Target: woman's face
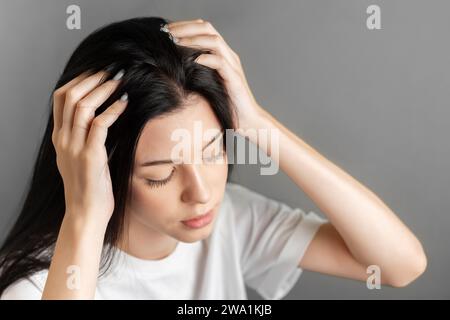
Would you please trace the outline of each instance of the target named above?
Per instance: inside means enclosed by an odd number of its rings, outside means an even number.
[[[224,194],[228,172],[227,157],[223,150],[223,130],[208,102],[199,95],[191,95],[183,108],[175,113],[150,120],[146,125],[143,130],[137,146],[135,160],[135,167],[131,184],[132,196],[127,212],[129,218],[136,219],[141,223],[159,233],[165,234],[184,242],[193,242],[206,238],[210,233],[217,217],[217,213]],[[195,227],[189,226],[182,222],[205,213],[213,208],[213,220],[204,227]],[[214,137],[218,137],[214,141],[207,145]],[[154,163],[161,160],[168,162]],[[178,161],[182,163],[172,163]]]

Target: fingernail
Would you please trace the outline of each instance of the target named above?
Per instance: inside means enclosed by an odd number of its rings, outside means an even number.
[[[105,71],[109,73],[111,71],[114,69],[114,66],[110,65],[106,67],[105,70]]]
[[[172,36],[171,35],[172,40],[174,43],[178,43],[179,42],[179,38]]]
[[[168,24],[164,24],[160,27],[160,31],[162,31],[168,33],[169,33]]]
[[[124,71],[122,68],[113,78],[112,80],[119,80],[123,77],[124,73]]]
[[[121,101],[128,101],[128,94],[126,93],[124,93],[120,98]]]

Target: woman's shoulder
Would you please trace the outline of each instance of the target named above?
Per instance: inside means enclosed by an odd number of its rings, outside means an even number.
[[[253,226],[265,216],[268,219],[278,211],[280,211],[280,207],[286,211],[292,211],[292,209],[285,204],[243,185],[236,183],[228,182],[226,186],[226,194],[227,210],[230,214],[229,215],[233,222],[233,224],[237,226],[236,228],[241,229],[245,232],[247,232],[249,227]]]
[[[271,215],[278,211],[294,211],[288,204],[275,198],[267,196],[262,193],[237,183],[227,182],[226,191],[227,197],[234,212],[243,218],[250,215],[243,214],[245,213],[263,215],[261,214]]]
[[[6,288],[1,295],[0,300],[28,300],[41,299],[42,293],[45,285],[46,279],[48,273],[48,269],[45,269],[35,272],[28,276],[17,280]]]
[[[325,221],[312,211],[307,214],[300,206],[292,206],[285,202],[276,198],[270,197],[237,183],[227,182],[226,193],[235,218],[236,224],[246,225],[247,224],[254,225],[276,220],[283,221],[290,219],[301,220],[305,217],[307,221],[311,219]]]
[[[233,203],[243,204],[247,204],[253,202],[259,202],[271,199],[258,192],[240,184],[232,182],[227,182],[226,187],[226,194],[229,196]]]

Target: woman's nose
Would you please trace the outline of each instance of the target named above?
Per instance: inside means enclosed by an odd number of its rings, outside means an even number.
[[[201,164],[185,164],[185,188],[183,192],[183,201],[188,202],[193,202],[208,203],[210,199],[210,190],[206,180],[206,176],[202,172],[201,168],[202,168]]]

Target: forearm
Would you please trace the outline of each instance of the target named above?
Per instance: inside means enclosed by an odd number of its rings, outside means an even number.
[[[375,264],[379,266],[386,276],[398,277],[399,273],[406,273],[410,270],[415,271],[411,266],[410,262],[415,262],[423,253],[422,246],[415,236],[385,204],[371,191],[336,165],[331,162],[294,134],[267,112],[261,109],[261,115],[250,125],[254,127],[273,129],[279,132],[278,152],[277,156],[280,168],[310,197],[327,217],[342,237],[353,256],[361,263],[366,265]],[[269,155],[276,155],[276,150],[271,150],[271,146],[260,145],[256,142]],[[254,138],[248,137],[251,141],[255,142]]]
[[[57,240],[45,287],[43,292],[42,299],[90,299],[94,298],[101,255],[106,227],[101,224],[83,221],[74,215],[66,213]]]

